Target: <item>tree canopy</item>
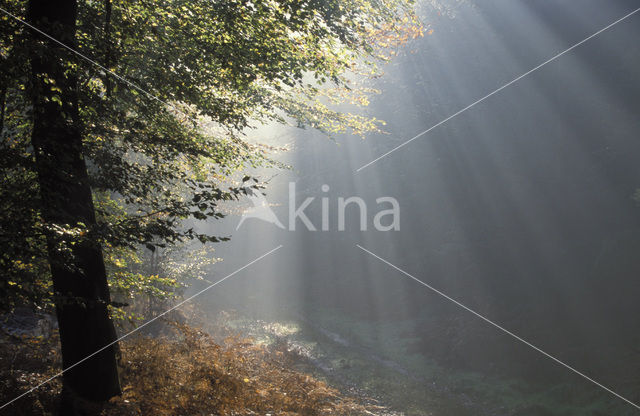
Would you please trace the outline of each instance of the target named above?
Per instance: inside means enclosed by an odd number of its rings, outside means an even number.
[[[241,181],[228,182],[246,168],[271,164],[268,146],[251,144],[244,138],[253,123],[279,122],[315,128],[330,134],[348,131],[361,135],[380,128],[380,120],[333,110],[330,105],[344,101],[364,105],[368,91],[359,80],[380,74],[378,64],[409,38],[422,34],[409,2],[404,0],[242,1],[86,1],[78,6],[76,53],[62,47],[37,49],[44,59],[58,61],[78,77],[79,125],[96,208],[97,224],[50,224],[42,218],[31,136],[33,125],[29,56],[34,47],[34,31],[10,15],[25,20],[27,1],[3,1],[0,47],[1,150],[0,167],[3,178],[0,200],[2,211],[0,238],[2,244],[0,289],[10,304],[29,302],[41,306],[53,296],[48,274],[45,238],[53,235],[63,251],[78,238],[100,242],[112,263],[122,249],[153,248],[194,238],[215,242],[226,237],[203,235],[181,225],[185,218],[205,219],[221,217],[217,203],[239,197],[246,189]],[[60,86],[51,78],[52,100],[61,100]],[[256,188],[258,179],[242,177]],[[109,282],[117,288],[118,279]]]
[[[368,90],[357,81],[378,74],[377,66],[387,53],[422,32],[407,0],[238,1],[182,0],[144,1],[10,0],[2,2],[0,34],[0,172],[4,180],[0,195],[0,241],[5,248],[0,254],[0,291],[5,309],[24,304],[57,311],[64,373],[61,407],[64,414],[80,414],[78,398],[99,403],[121,393],[117,362],[119,344],[112,318],[126,315],[122,303],[111,300],[113,291],[131,299],[137,291],[161,298],[170,295],[180,284],[157,264],[142,269],[126,262],[139,263],[140,247],[151,251],[195,239],[205,243],[228,238],[203,234],[184,224],[186,219],[204,220],[223,217],[217,204],[261,187],[259,180],[246,174],[248,168],[276,164],[269,157],[269,147],[246,140],[245,132],[257,123],[279,122],[318,129],[329,134],[347,131],[362,135],[380,128],[378,119],[336,111],[330,105],[346,100],[364,106]]]

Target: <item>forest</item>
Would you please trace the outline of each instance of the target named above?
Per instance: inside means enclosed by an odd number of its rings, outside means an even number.
[[[498,0],[489,3],[472,0],[0,0],[0,415],[162,415],[591,416],[640,414],[640,256],[640,121],[640,4],[635,0]]]

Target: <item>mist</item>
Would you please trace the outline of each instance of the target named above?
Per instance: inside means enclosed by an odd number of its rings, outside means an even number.
[[[408,414],[486,415],[635,414],[636,408],[397,270],[404,271],[633,402],[638,400],[638,347],[640,272],[640,209],[633,197],[640,184],[639,109],[640,27],[637,15],[617,24],[402,147],[358,171],[363,166],[632,11],[637,1],[482,2],[462,1],[422,2],[419,9],[430,33],[410,43],[373,84],[379,91],[365,112],[386,121],[385,134],[370,135],[364,140],[344,134],[333,141],[314,131],[262,126],[249,134],[291,148],[278,159],[293,166],[291,170],[264,171],[266,201],[285,229],[258,218],[246,218],[238,231],[239,214],[205,226],[220,235],[232,235],[232,241],[216,246],[216,254],[225,260],[213,269],[210,280],[218,279],[280,244],[282,249],[197,299],[198,307],[208,311],[232,310],[244,319],[296,327],[285,336],[292,347],[303,349],[324,376],[367,391]],[[377,231],[373,222],[379,197],[394,197],[400,207],[399,230]],[[311,232],[298,218],[295,231],[289,229],[289,182],[295,182],[297,206],[308,197],[315,198],[304,211],[317,230]],[[359,211],[355,204],[345,208],[345,230],[338,231],[339,198],[358,197],[367,205],[367,230],[362,230]],[[328,199],[329,230],[320,230],[323,216],[322,198]],[[395,266],[398,270],[356,246],[360,245]]]
[[[5,0],[0,7],[0,356],[0,413],[29,415],[179,415],[570,416],[637,415],[640,410],[640,8],[639,0],[399,0],[77,1]]]

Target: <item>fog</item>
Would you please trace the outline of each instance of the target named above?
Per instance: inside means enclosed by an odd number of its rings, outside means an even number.
[[[296,326],[286,340],[303,348],[324,377],[364,390],[406,414],[489,415],[637,414],[638,409],[521,341],[528,342],[634,403],[640,401],[639,330],[640,208],[632,196],[640,184],[640,82],[640,15],[631,16],[365,168],[356,170],[636,9],[638,1],[473,1],[422,2],[421,14],[432,33],[410,43],[372,85],[380,90],[365,112],[386,121],[386,133],[360,138],[342,134],[333,141],[314,131],[264,125],[248,134],[260,140],[292,147],[275,158],[292,165],[292,170],[266,170],[259,175],[269,180],[265,196],[284,229],[256,218],[246,218],[240,228],[238,212],[198,227],[233,238],[216,246],[216,256],[223,257],[207,278],[215,282],[279,245],[283,247],[198,297],[197,308],[212,313],[232,310],[244,319]],[[399,206],[399,230],[376,231],[374,216],[389,205],[375,203],[381,197],[394,197]],[[315,197],[304,212],[318,230],[312,232],[298,219],[295,231],[289,229],[289,182],[295,182],[297,207],[308,197]],[[345,230],[338,230],[338,198],[360,197],[367,207],[367,230],[361,230],[357,205],[345,208]],[[363,250],[357,244],[450,297],[445,298]],[[519,340],[465,310],[451,298],[523,339]],[[322,231],[322,198],[326,198],[329,229]],[[239,208],[248,209],[252,204],[245,199]]]

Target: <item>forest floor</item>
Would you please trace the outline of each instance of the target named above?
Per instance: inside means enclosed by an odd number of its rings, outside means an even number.
[[[393,415],[374,400],[352,391],[343,392],[299,369],[300,354],[288,348],[286,343],[277,343],[267,346],[251,339],[232,335],[228,328],[217,328],[216,335],[223,337],[219,342],[200,329],[182,323],[165,321],[160,322],[144,334],[132,336],[120,343],[121,353],[120,369],[123,393],[100,408],[92,407],[92,413],[96,415],[300,415]],[[54,329],[50,334],[34,336],[3,332],[0,336],[0,397],[6,402],[53,376],[60,371],[61,364],[57,333]],[[44,416],[56,414],[62,384],[60,378],[56,378],[0,411],[0,415]]]
[[[228,308],[219,310],[216,317],[208,306],[203,305],[198,311],[210,311],[208,315],[201,315],[201,327],[218,339],[226,334],[216,335],[216,328],[248,337],[256,344],[285,349],[296,358],[290,362],[296,370],[309,374],[354,397],[374,399],[398,415],[418,416],[602,416],[611,414],[632,415],[632,411],[606,394],[585,388],[568,377],[545,378],[542,382],[533,382],[497,371],[491,373],[447,366],[414,347],[416,334],[411,329],[415,322],[392,321],[382,322],[351,318],[345,314],[325,308],[294,308],[268,312],[239,311]]]
[[[91,413],[95,415],[273,415],[464,416],[490,416],[605,415],[609,406],[574,407],[566,402],[573,387],[560,382],[541,392],[534,393],[520,381],[512,379],[495,379],[470,372],[444,370],[436,362],[426,364],[420,354],[407,357],[400,336],[389,337],[388,347],[371,348],[364,324],[346,322],[345,318],[314,312],[312,317],[291,313],[262,320],[233,310],[220,310],[215,313],[203,314],[192,307],[166,320],[159,320],[122,341],[120,366],[123,394]],[[0,338],[0,397],[4,403],[60,372],[60,354],[56,328],[42,328],[41,320],[37,329],[29,333],[1,330]],[[44,416],[56,414],[62,382],[56,378],[1,410],[0,415]]]

